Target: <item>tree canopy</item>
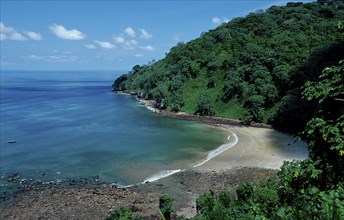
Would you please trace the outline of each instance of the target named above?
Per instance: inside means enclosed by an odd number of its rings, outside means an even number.
[[[258,11],[243,18],[236,18],[190,42],[177,44],[163,59],[151,65],[139,67],[116,80],[113,89],[139,91],[159,102],[163,100],[168,107],[177,106],[176,110],[181,110],[193,114],[240,118],[246,122],[253,121],[269,123],[293,131],[301,131],[298,136],[307,142],[309,151],[309,158],[303,161],[293,161],[284,163],[277,175],[254,186],[245,182],[236,188],[236,197],[227,192],[215,193],[211,192],[201,196],[196,201],[197,214],[194,219],[344,219],[344,61],[344,3],[340,0],[320,0],[312,3],[289,3],[283,7],[274,6],[264,11]],[[156,93],[157,89],[164,92]]]
[[[344,38],[342,25],[344,21],[344,3],[339,0],[329,0],[310,3],[289,3],[283,7],[273,6],[264,11],[260,10],[249,14],[243,18],[237,18],[203,34],[198,38],[186,43],[179,43],[170,49],[165,58],[142,66],[134,65],[133,70],[117,79],[113,86],[113,90],[126,90],[143,93],[146,98],[155,99],[158,103],[175,111],[184,111],[191,114],[210,114],[222,117],[237,118],[246,120],[267,123],[290,130],[301,130],[313,114],[309,109],[316,109],[320,107],[302,99],[301,88],[306,81],[318,82],[322,69],[337,63],[344,57]],[[207,101],[212,104],[212,111],[199,112],[199,104],[207,93]]]

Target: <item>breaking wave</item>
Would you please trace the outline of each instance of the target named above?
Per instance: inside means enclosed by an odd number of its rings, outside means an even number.
[[[192,167],[197,167],[202,165],[218,155],[232,147],[236,145],[238,141],[238,139],[237,135],[233,132],[231,132],[231,136],[230,134],[227,139],[229,140],[232,136],[234,140],[233,141],[222,145],[216,149],[210,152],[209,153],[206,159],[198,164],[197,164]]]

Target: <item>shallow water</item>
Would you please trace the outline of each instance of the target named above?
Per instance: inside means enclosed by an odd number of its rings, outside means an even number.
[[[160,174],[165,175],[176,170],[192,167],[207,158],[207,154],[224,143],[233,141],[227,139],[228,134],[194,122],[187,122],[161,117],[145,109],[131,96],[116,94],[111,91],[111,85],[113,81],[122,72],[90,71],[56,72],[1,71],[1,130],[0,134],[1,144],[0,164],[3,177],[15,172],[19,172],[22,178],[36,178],[44,176],[44,181],[58,180],[65,178],[73,178],[88,177],[98,175],[102,181],[110,183],[115,182],[125,185],[141,182],[150,178],[157,178]],[[16,140],[16,144],[8,144],[8,140]],[[1,179],[2,184],[6,186],[6,178]]]

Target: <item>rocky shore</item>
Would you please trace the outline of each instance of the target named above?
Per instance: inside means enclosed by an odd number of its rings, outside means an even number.
[[[9,199],[1,201],[0,210],[0,219],[103,219],[118,206],[129,207],[135,214],[143,216],[147,219],[160,219],[158,208],[159,196],[166,193],[174,198],[174,209],[176,215],[190,217],[196,215],[196,198],[200,195],[213,191],[227,190],[235,195],[235,188],[243,181],[255,183],[270,176],[274,175],[285,160],[302,160],[308,156],[307,148],[304,143],[294,141],[291,136],[272,130],[269,125],[259,124],[246,125],[238,120],[234,120],[215,117],[203,117],[173,112],[156,108],[154,101],[139,99],[146,108],[163,116],[184,120],[196,121],[216,127],[220,127],[235,133],[240,141],[233,147],[227,150],[201,166],[178,173],[156,181],[125,188],[120,188],[115,185],[106,184],[92,178],[85,180],[68,180],[64,183],[54,184],[28,183],[25,188],[21,190]],[[18,179],[15,174],[12,179]]]
[[[175,112],[171,111],[168,109],[163,109],[157,108],[156,104],[154,100],[147,100],[136,96],[137,100],[142,103],[143,106],[149,110],[165,117],[188,121],[196,121],[200,123],[207,124],[213,126],[221,125],[234,126],[243,126],[259,128],[271,128],[271,126],[266,124],[260,123],[251,122],[250,124],[246,124],[243,122],[239,120],[235,119],[231,119],[219,117],[211,116],[207,116],[191,115],[184,112]]]
[[[199,196],[210,191],[216,191],[227,190],[235,195],[235,189],[237,185],[244,181],[255,183],[276,173],[274,170],[255,168],[237,168],[224,171],[218,171],[202,172],[191,170],[175,174],[155,182],[148,183],[127,188],[119,188],[105,184],[93,185],[87,185],[79,183],[74,184],[67,187],[62,185],[33,185],[28,189],[19,193],[14,197],[9,200],[1,202],[0,213],[0,219],[103,219],[115,208],[119,206],[129,207],[135,214],[144,216],[147,219],[160,219],[158,212],[158,206],[159,196],[163,194],[170,194],[175,200],[174,204],[175,214],[179,216],[183,215],[187,217],[196,215],[195,199]]]

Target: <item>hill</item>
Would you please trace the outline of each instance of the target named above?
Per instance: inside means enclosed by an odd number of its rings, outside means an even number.
[[[227,118],[240,119],[249,124],[251,121],[267,123],[291,131],[299,131],[303,129],[306,123],[319,108],[319,103],[306,101],[301,95],[302,87],[307,81],[317,82],[323,69],[338,63],[344,56],[344,37],[342,28],[344,19],[344,2],[339,0],[321,1],[310,3],[289,3],[283,7],[272,6],[265,11],[259,10],[242,18],[237,18],[203,34],[198,38],[187,43],[180,42],[167,53],[164,59],[141,66],[137,65],[128,73],[116,79],[113,85],[113,90],[124,90],[136,92],[146,99],[154,99],[160,108],[168,108],[174,111],[183,111],[191,114],[206,115],[214,115]]]

